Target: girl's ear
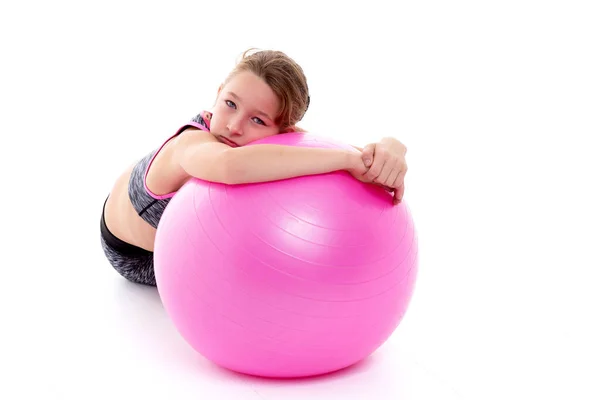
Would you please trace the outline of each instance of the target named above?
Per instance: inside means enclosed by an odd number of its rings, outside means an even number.
[[[288,133],[295,132],[306,133],[307,131],[298,126],[294,125],[292,125],[281,132],[283,133]]]

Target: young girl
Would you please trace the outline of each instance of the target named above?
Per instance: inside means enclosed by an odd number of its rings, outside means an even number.
[[[395,202],[401,201],[406,164],[403,157],[407,149],[395,139],[385,138],[380,142],[369,145],[362,151],[354,151],[273,145],[243,146],[250,142],[276,134],[301,130],[295,126],[302,118],[309,105],[309,96],[307,82],[301,67],[281,51],[262,51],[250,54],[246,51],[242,59],[219,88],[215,105],[211,111],[204,111],[180,128],[158,148],[125,170],[117,180],[104,204],[101,219],[101,243],[106,256],[113,267],[127,280],[148,285],[156,285],[153,267],[153,254],[156,229],[162,214],[171,197],[192,177],[231,185],[235,184],[270,181],[315,174],[344,170],[360,181],[381,185],[395,191]]]

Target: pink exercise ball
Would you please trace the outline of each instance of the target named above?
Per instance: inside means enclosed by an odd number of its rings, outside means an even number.
[[[366,358],[384,343],[397,328],[406,311],[412,295],[417,272],[417,239],[412,218],[404,201],[394,207],[391,194],[377,186],[359,182],[345,171],[256,184],[226,185],[194,179],[188,181],[172,199],[166,209],[157,230],[154,258],[157,287],[166,311],[183,338],[198,352],[219,366],[242,373],[266,377],[304,377],[332,372],[352,365]],[[352,148],[346,144],[314,135],[292,133],[278,135],[251,143],[330,148]]]

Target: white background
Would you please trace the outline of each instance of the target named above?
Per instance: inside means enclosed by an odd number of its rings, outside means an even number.
[[[600,14],[595,1],[443,1],[393,2],[173,1],[63,1],[4,1],[0,7],[1,204],[0,347],[0,398],[5,399],[459,399],[600,398],[599,291],[600,208],[598,146],[600,124]],[[410,310],[394,336],[367,361],[341,373],[310,380],[273,381],[242,376],[218,369],[189,348],[172,326],[154,290],[127,283],[112,270],[99,247],[99,225],[102,202],[121,170],[156,146],[199,111],[211,107],[218,85],[247,47],[282,49],[304,66],[309,82],[312,103],[302,127],[362,146],[391,134],[409,146],[405,199],[411,207],[420,237],[420,274]]]

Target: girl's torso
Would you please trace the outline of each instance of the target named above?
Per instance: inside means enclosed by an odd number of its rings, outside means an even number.
[[[106,225],[113,235],[126,242],[149,251],[154,251],[154,243],[156,231],[155,225],[170,197],[184,185],[190,177],[179,165],[173,163],[175,147],[175,138],[186,129],[208,129],[207,113],[204,114],[206,124],[202,121],[199,127],[198,116],[192,120],[193,125],[185,125],[174,135],[165,142],[154,154],[150,155],[130,166],[119,176],[112,188],[105,207],[105,215]],[[149,162],[146,174],[144,167],[141,172],[139,163],[144,161]],[[151,224],[147,219],[152,212],[155,221]],[[144,207],[143,201],[147,203],[147,207]],[[136,201],[135,207],[132,200]]]
[[[111,191],[105,207],[105,218],[108,229],[121,240],[149,251],[154,251],[154,241],[156,229],[140,216],[132,204],[129,194],[129,184],[135,164],[125,170],[116,181]],[[149,189],[154,193],[161,194],[176,191],[185,183],[188,177],[182,177],[180,183],[174,184],[175,179],[159,180],[152,172],[159,170],[169,174],[168,156],[172,148],[168,143],[154,159],[152,166],[149,170],[146,182]],[[172,171],[170,175],[174,175],[177,171]],[[168,185],[164,185],[166,181],[170,181]]]

